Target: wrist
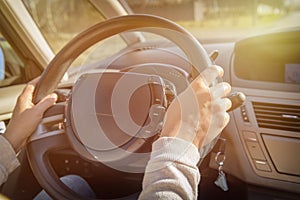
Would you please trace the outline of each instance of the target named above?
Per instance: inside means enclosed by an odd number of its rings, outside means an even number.
[[[18,150],[19,152],[19,146],[21,146],[17,144],[19,143],[17,139],[17,138],[14,137],[13,134],[11,134],[9,129],[7,129],[3,134],[3,136],[9,143],[17,154]]]

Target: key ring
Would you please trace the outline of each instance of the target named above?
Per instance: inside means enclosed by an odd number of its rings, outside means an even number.
[[[215,161],[219,166],[223,166],[224,162],[226,158],[225,154],[223,154],[223,153],[219,151],[216,155],[215,157]]]

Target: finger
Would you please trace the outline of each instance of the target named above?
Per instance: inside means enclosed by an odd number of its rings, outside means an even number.
[[[33,93],[35,89],[35,86],[31,84],[27,84],[18,98],[19,106],[23,107],[27,107],[33,105],[32,103]]]
[[[35,107],[38,111],[42,114],[50,107],[55,104],[55,101],[56,103],[58,97],[57,94],[53,93],[49,95],[48,95],[39,102]]]
[[[40,80],[40,76],[37,77],[33,79],[29,82],[28,83],[28,84],[33,85],[35,86],[38,82]]]
[[[226,111],[228,111],[232,106],[232,101],[228,98],[223,98],[223,99],[225,102]]]
[[[31,84],[27,84],[24,89],[21,95],[25,95],[26,96],[32,94],[33,94],[35,87],[35,86]]]
[[[223,83],[219,83],[215,86],[211,88],[211,92],[212,96],[214,99],[227,96],[230,92],[231,91],[231,87],[230,84],[229,84],[225,82],[221,82]]]
[[[226,110],[230,109],[231,105],[232,105],[231,101],[227,98],[219,98],[213,102],[212,111],[215,115],[216,116],[215,120],[220,122],[222,125],[224,124],[223,121],[227,121],[229,116]]]
[[[23,90],[21,95],[24,94],[33,94],[35,87],[40,78],[40,76],[33,79],[34,80],[29,81]]]
[[[29,82],[28,83],[23,90],[20,96],[21,99],[23,99],[23,98],[28,100],[28,101],[32,102],[32,99],[33,93],[35,89],[35,87],[40,78],[41,77],[37,77],[35,78]]]
[[[230,116],[226,111],[224,119],[224,127],[226,127],[230,120]]]
[[[19,96],[17,100],[17,102],[14,109],[13,114],[15,115],[22,112],[28,108],[32,107],[32,95],[34,90],[34,86],[30,85],[26,85],[22,92]]]
[[[226,98],[222,99],[218,99],[214,101],[212,108],[212,113],[214,113],[212,117],[212,121],[214,121],[214,124],[215,128],[223,129],[227,124],[229,120],[229,115],[226,111],[229,107],[230,109],[231,104],[230,100]]]
[[[212,110],[211,110],[213,114],[220,113],[224,114],[226,111],[226,107],[231,105],[226,105],[229,103],[226,99],[228,98],[217,98],[219,99],[214,99],[216,100],[212,101]]]
[[[211,65],[213,66],[208,67],[202,72],[201,72],[200,76],[201,76],[203,80],[205,80],[207,85],[209,86],[210,85],[215,81],[217,77],[222,77],[224,73],[223,69],[219,66],[215,65]]]

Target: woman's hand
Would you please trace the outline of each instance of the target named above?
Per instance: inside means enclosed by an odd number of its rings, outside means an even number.
[[[212,141],[225,127],[228,123],[230,118],[228,113],[226,112],[231,106],[231,101],[225,97],[229,94],[231,87],[228,83],[222,82],[212,87],[208,87],[219,77],[222,77],[224,72],[222,68],[214,65],[205,69],[190,85],[187,89],[178,96],[171,104],[167,111],[164,126],[160,137],[177,137],[191,142],[199,149],[204,145]]]
[[[54,105],[57,99],[57,95],[53,93],[49,95],[44,98],[38,103],[35,106],[32,101],[33,97],[33,93],[36,85],[39,79],[40,78],[36,78],[28,83],[18,98],[16,105],[14,109],[12,117],[3,136],[10,142],[16,152],[18,152],[24,145],[27,139],[35,130],[42,119],[44,113],[50,106]]]

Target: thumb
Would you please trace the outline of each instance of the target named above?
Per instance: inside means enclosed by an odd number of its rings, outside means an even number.
[[[53,93],[45,97],[39,102],[38,103],[37,105],[36,103],[36,109],[40,111],[42,115],[49,107],[50,107],[55,104],[55,101],[56,103],[58,97],[56,93]]]

